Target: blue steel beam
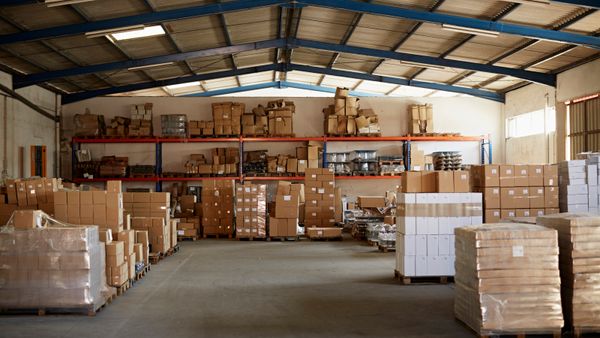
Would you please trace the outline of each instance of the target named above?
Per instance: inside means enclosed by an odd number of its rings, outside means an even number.
[[[553,0],[553,2],[561,3],[566,4],[577,5],[575,6],[585,7],[589,8],[600,9],[600,2],[597,0]]]
[[[287,0],[238,0],[228,2],[188,7],[115,18],[75,24],[54,27],[35,30],[5,35],[0,36],[0,44],[4,44],[44,39],[48,39],[100,30],[106,30],[137,25],[158,23],[187,18],[225,13],[269,6],[284,4],[288,2]]]
[[[399,78],[374,75],[369,74],[318,67],[294,64],[288,65],[284,63],[256,67],[242,68],[237,69],[182,77],[165,80],[154,81],[107,88],[85,92],[77,93],[63,96],[63,103],[66,104],[98,96],[120,93],[166,86],[171,85],[196,81],[201,81],[268,71],[277,71],[281,72],[292,71],[300,71],[318,74],[345,77],[364,80],[408,86],[439,90],[471,95],[477,97],[488,99],[500,102],[504,102],[504,96],[491,91],[420,81],[410,80]]]
[[[185,95],[183,96],[192,97],[207,97],[230,94],[268,88],[292,88],[316,91],[334,94],[337,90],[335,88],[325,87],[300,83],[284,81],[273,81],[264,83],[243,86],[210,91]],[[349,91],[351,95],[359,97],[372,97],[383,96],[376,94],[352,91]]]
[[[334,44],[317,41],[299,39],[295,39],[289,42],[297,47],[301,47],[325,50],[368,56],[384,59],[390,59],[420,63],[448,67],[465,69],[485,72],[498,74],[507,75],[548,85],[555,86],[556,80],[554,75],[491,65],[425,56],[412,54],[360,47],[345,45]]]
[[[133,91],[161,87],[183,83],[199,81],[203,81],[241,75],[250,74],[267,71],[283,71],[284,69],[283,65],[273,64],[272,64],[262,66],[231,70],[200,74],[170,79],[139,83],[132,84],[114,87],[109,87],[101,89],[76,93],[62,96],[62,100],[63,104],[66,104],[99,96]]]
[[[364,13],[394,17],[439,24],[450,24],[467,28],[478,29],[533,38],[580,45],[588,46],[593,48],[600,49],[600,38],[567,32],[557,31],[542,28],[478,19],[434,12],[430,12],[377,4],[367,3],[350,0],[299,0],[299,3],[309,5],[318,6]]]
[[[286,43],[285,39],[275,39],[251,43],[194,51],[132,60],[107,63],[47,72],[15,77],[13,82],[16,89],[18,88],[43,82],[58,78],[62,78],[70,76],[94,73],[151,65],[170,62],[180,62],[191,58],[195,58],[229,54],[262,49],[284,47]]]

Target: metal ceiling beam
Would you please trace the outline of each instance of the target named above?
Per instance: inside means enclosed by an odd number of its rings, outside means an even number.
[[[569,4],[584,7],[598,9],[600,9],[600,3],[596,0],[552,0],[552,2],[562,3],[565,4]]]
[[[450,24],[467,28],[478,29],[533,38],[580,45],[588,46],[593,48],[600,49],[600,38],[567,32],[557,31],[541,28],[487,20],[423,11],[391,6],[360,2],[353,0],[299,0],[302,4],[347,10],[357,12],[401,18],[419,21],[440,24]]]
[[[268,88],[277,88],[281,89],[286,88],[292,88],[315,91],[335,94],[336,89],[334,88],[326,87],[286,81],[273,81],[264,83],[243,86],[230,88],[222,89],[199,93],[189,94],[183,96],[190,97],[207,97],[237,93]],[[354,96],[365,97],[369,97],[384,96],[376,94],[350,91],[350,94]]]
[[[221,12],[218,16],[221,24],[226,43],[227,46],[231,46],[233,45],[227,21],[225,15]],[[230,54],[229,57],[232,64],[232,69],[237,69],[238,67],[234,54]],[[237,75],[235,78],[238,86],[241,86],[240,78]],[[222,3],[222,0],[217,0],[217,3]]]
[[[490,65],[447,59],[404,53],[352,46],[326,43],[324,42],[309,40],[297,39],[290,42],[294,45],[301,47],[333,51],[368,56],[385,59],[390,59],[442,66],[445,67],[458,68],[512,76],[552,86],[555,86],[555,76],[548,74]]]
[[[176,78],[127,85],[67,95],[63,97],[63,103],[66,104],[90,98],[99,96],[133,91],[154,88],[183,83],[198,81],[203,81],[240,75],[250,74],[267,71],[277,71],[281,72],[294,71],[299,71],[325,75],[329,75],[364,80],[430,89],[435,90],[440,90],[475,96],[500,102],[504,102],[504,95],[490,91],[474,89],[465,87],[451,86],[443,84],[403,79],[341,70],[295,64],[279,63],[256,67],[240,68],[236,70],[229,70]]]
[[[114,87],[105,88],[97,90],[82,92],[63,96],[62,100],[63,104],[66,104],[94,97],[119,93],[155,88],[184,83],[209,80],[223,78],[240,75],[250,74],[267,71],[280,71],[284,70],[284,66],[281,64],[269,64],[269,65],[245,68],[240,68],[236,70],[231,70],[207,73],[181,77],[170,79],[138,83]]]
[[[47,28],[5,35],[0,35],[0,44],[4,44],[44,39],[48,39],[100,30],[106,30],[143,24],[150,24],[176,20],[180,19],[218,14],[269,6],[285,4],[289,1],[286,0],[238,0],[228,2],[188,7],[115,18],[75,24]]]
[[[51,80],[70,76],[124,69],[170,62],[178,62],[193,58],[205,57],[230,54],[244,51],[248,51],[271,48],[285,47],[286,43],[285,39],[269,40],[232,46],[213,48],[202,50],[172,54],[168,55],[129,60],[87,66],[27,75],[14,78],[13,82],[16,88],[30,85]]]
[[[423,22],[417,22],[409,31],[392,49],[392,51],[398,51],[401,47],[408,39],[414,35],[417,30],[421,27],[422,23]],[[437,0],[428,10],[429,12],[433,12],[443,4],[445,0]],[[385,61],[385,59],[381,59],[370,72],[372,75]]]

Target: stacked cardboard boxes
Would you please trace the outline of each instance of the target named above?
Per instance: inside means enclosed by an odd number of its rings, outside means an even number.
[[[161,130],[162,136],[167,137],[174,137],[183,138],[187,137],[187,116],[184,114],[174,114],[170,115],[161,115]]]
[[[440,276],[454,276],[454,229],[463,226],[482,224],[482,197],[480,193],[398,193],[397,198],[397,208],[396,219],[397,225],[396,248],[396,273],[405,277]]]
[[[456,229],[455,316],[470,327],[480,336],[514,334],[524,335],[530,333],[560,334],[563,323],[561,303],[557,231],[537,225],[513,223],[509,224],[487,224]]]
[[[408,110],[411,117],[410,128],[410,134],[434,133],[433,122],[433,108],[432,104],[424,104],[422,105],[413,105],[409,106]]]
[[[186,219],[172,220],[172,222],[175,222],[176,233],[175,234],[175,238],[179,237],[180,239],[185,238],[190,238],[194,239],[197,238],[200,232],[200,223],[198,218],[188,218]]]
[[[399,192],[410,193],[420,193],[453,192],[462,193],[471,191],[470,186],[470,175],[468,171],[408,171],[401,174],[401,183]]]
[[[295,111],[295,107],[294,102],[290,101],[278,100],[268,102],[268,106],[266,110],[268,121],[268,125],[269,135],[279,137],[288,136],[294,136],[293,123],[293,118]]]
[[[34,179],[5,179],[6,191],[6,196],[0,196],[0,225],[6,224],[13,212],[18,209],[38,209],[43,211],[50,215],[54,215],[54,192],[62,187],[61,180],[56,178],[38,178]]]
[[[598,188],[599,163],[600,157],[596,154],[577,154],[584,159],[565,161],[559,163],[560,212],[589,212],[598,213],[599,209]]]
[[[291,184],[290,182],[280,181],[278,183],[275,199],[275,206],[271,211],[269,222],[269,237],[297,237],[297,228],[299,221],[299,216],[300,204],[304,197],[304,185],[300,184]]]
[[[135,247],[136,239],[135,230],[124,230],[116,234],[116,240],[122,242],[123,242],[124,252],[124,260],[127,265],[128,271],[128,278],[132,281],[135,277],[136,270],[135,268],[136,262],[140,261],[136,256]]]
[[[355,120],[358,114],[359,108],[359,98],[349,96],[349,89],[345,88],[337,88],[334,99],[334,104],[323,109],[324,117],[324,128],[325,134],[330,136],[339,135],[356,135],[356,124]]]
[[[245,110],[245,103],[229,102],[224,102],[222,103],[212,103],[212,112],[214,123],[214,135],[241,135],[241,117]]]
[[[0,234],[0,252],[2,252],[2,276],[0,284],[0,308],[9,309],[84,308],[88,306],[99,306],[105,302],[103,292],[107,290],[106,286],[104,245],[99,241],[98,227],[68,226],[62,225],[40,228],[43,216],[40,211],[28,210],[19,210],[13,220],[14,227],[5,229]]]
[[[332,228],[336,225],[335,214],[335,177],[332,169],[326,168],[307,168],[305,175],[305,217],[304,222],[308,237],[341,237],[341,228],[335,228],[335,230],[326,230],[324,231],[320,228]],[[310,228],[318,228],[310,231]]]
[[[255,109],[254,107],[251,114],[243,114],[241,120],[242,128],[242,132],[244,136],[266,136],[269,132],[269,126],[267,113],[265,109],[262,105],[258,105]]]
[[[74,129],[74,136],[78,136],[97,137],[105,135],[106,128],[104,119],[104,115],[99,115],[91,114],[87,107],[85,114],[78,114],[74,115],[73,119]]]
[[[321,151],[322,147],[320,143],[312,141],[310,141],[307,147],[296,147],[296,157],[298,160],[298,173],[304,173],[306,168],[319,168],[322,163],[322,155]]]
[[[131,225],[132,229],[140,231],[148,231],[148,239],[151,252],[155,253],[160,252],[164,253],[173,246],[171,237],[173,231],[170,219],[170,193],[166,192],[152,192],[148,193],[142,192],[125,192],[123,196],[125,210],[131,217]]]
[[[121,137],[126,137],[129,133],[129,127],[131,120],[128,118],[120,116],[112,117],[110,124],[106,128],[106,136]]]
[[[534,217],[546,214],[558,213],[559,200],[558,173],[556,165],[485,165],[471,167],[472,184],[475,190],[483,193],[484,205],[484,222],[489,223],[497,223],[502,219],[517,217]]]
[[[111,229],[113,234],[121,232],[124,228],[124,219],[123,198],[121,192],[101,191],[68,191],[62,190],[54,193],[54,215],[56,219],[67,223],[81,225],[97,225],[102,229]]]
[[[575,328],[575,333],[582,333],[586,331],[595,332],[600,331],[600,299],[598,295],[600,284],[598,269],[598,262],[600,258],[600,226],[600,217],[590,214],[573,214],[572,213],[542,216],[537,218],[537,223],[557,230],[560,250],[560,266],[562,297],[562,302],[566,327]]]
[[[146,103],[142,105],[132,105],[131,108],[131,122],[130,120],[128,135],[130,136],[145,137],[149,137],[153,136],[152,113],[153,103]]]
[[[203,182],[202,197],[202,211],[203,215],[202,222],[204,236],[211,235],[222,235],[230,237],[233,235],[234,223],[233,225],[234,215],[234,185],[232,180],[207,180]]]
[[[141,246],[142,253],[138,258],[137,253],[139,249],[136,249],[136,258],[143,262],[145,267],[150,264],[149,259],[150,249],[149,232],[145,230],[135,230],[135,238],[136,246]]]
[[[132,229],[136,230],[136,239],[140,232],[147,232],[149,252],[152,253],[166,253],[171,246],[171,229],[170,220],[168,224],[163,217],[131,217],[131,225]]]
[[[215,123],[212,121],[203,121],[191,120],[188,124],[189,137],[214,136],[214,131]]]
[[[267,234],[266,224],[267,222],[267,198],[266,185],[259,185],[248,183],[236,185],[236,238],[265,238]]]
[[[125,243],[122,241],[114,241],[105,244],[106,250],[106,273],[108,284],[111,286],[119,287],[126,283],[129,279],[129,268],[128,264],[125,260]]]

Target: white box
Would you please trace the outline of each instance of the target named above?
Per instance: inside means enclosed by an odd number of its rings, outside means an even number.
[[[440,256],[428,256],[427,259],[427,275],[432,276],[441,276],[445,275],[445,267],[443,266],[443,262]]]
[[[587,176],[587,181],[588,185],[590,185],[594,186],[598,185],[597,175],[598,167],[597,165],[588,165],[587,168],[586,172]]]
[[[471,216],[471,225],[479,225],[483,224],[483,216]]]
[[[449,217],[440,217],[439,216],[438,221],[439,234],[451,234],[453,233],[453,229],[450,228],[450,222]]]
[[[415,238],[415,252],[417,256],[426,256],[427,254],[427,235],[416,235]]]
[[[560,207],[560,211],[563,212],[588,212],[589,210],[589,206],[586,204],[569,204],[567,205],[561,205]]]
[[[427,256],[435,256],[439,255],[439,236],[437,235],[427,235]]]
[[[459,217],[449,217],[449,227],[452,234],[454,234],[454,230],[457,228],[461,227]]]
[[[419,193],[417,194],[416,195],[416,204],[427,204],[431,203],[429,201],[428,195],[431,195],[428,193]]]
[[[560,195],[559,200],[560,203],[569,204],[583,204],[587,205],[588,203],[588,195],[586,194],[577,195],[573,194],[568,194],[570,195]]]
[[[427,234],[429,229],[428,221],[428,217],[416,217],[416,234]]]
[[[570,185],[578,186],[587,184],[587,181],[585,177],[583,178],[565,178],[561,176],[559,178],[559,185],[563,186]],[[586,175],[584,174],[583,174],[584,176]]]
[[[416,259],[415,266],[416,264],[415,272],[415,276],[427,276],[427,256],[415,256],[415,261]]]
[[[471,217],[469,216],[465,216],[463,217],[459,217],[459,224],[461,227],[466,226],[472,225],[471,224]]]
[[[412,193],[401,193],[397,195],[397,203],[400,204],[415,204],[416,202],[416,194]]]
[[[457,193],[454,195],[457,195],[456,202],[454,203],[461,203],[459,204],[470,203],[471,201],[471,193]]]
[[[396,242],[397,252],[399,252],[403,255],[409,256],[413,256],[416,255],[416,240],[415,235],[406,235],[398,234],[396,237]]]
[[[403,259],[404,264],[403,269],[404,267],[402,274],[405,276],[416,276],[416,256],[404,256]]]
[[[563,161],[559,163],[558,162],[559,168],[564,168],[568,167],[569,169],[569,170],[573,167],[582,167],[586,165],[586,160],[571,160],[567,161]]]
[[[573,195],[587,195],[588,191],[588,187],[585,183],[581,185],[561,185],[559,190],[562,194]]]
[[[427,223],[428,225],[428,229],[427,234],[430,235],[435,235],[439,234],[439,229],[438,218],[436,217],[428,217]]]
[[[402,217],[398,216],[397,219],[397,232],[402,233],[408,235],[412,235],[416,234],[416,217]]]
[[[449,252],[451,256],[455,256],[455,235],[450,235],[450,243]]]
[[[482,204],[482,193],[470,193],[470,203],[481,204]]]
[[[453,194],[447,193],[438,193],[438,203],[441,204],[448,204],[453,203],[451,196]]]
[[[440,235],[439,238],[438,251],[439,255],[450,255],[450,239],[451,235]]]

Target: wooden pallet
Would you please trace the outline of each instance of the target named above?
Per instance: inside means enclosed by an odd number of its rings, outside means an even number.
[[[116,298],[116,294],[113,290],[109,295],[105,296],[103,300],[96,304],[89,304],[84,306],[70,307],[55,307],[33,308],[0,308],[0,315],[35,315],[39,316],[54,315],[84,315],[92,317],[102,310]]]
[[[134,173],[132,173],[128,176],[131,178],[153,178],[157,176],[154,173],[150,174]]]
[[[429,137],[456,137],[461,136],[461,133],[416,133],[414,134],[408,134],[405,136]]]
[[[232,239],[233,237],[233,235],[231,234],[203,234],[203,238],[205,239],[211,237],[211,238],[213,237],[217,239]]]
[[[297,241],[299,240],[299,236],[271,236],[267,238],[267,241],[282,241],[280,242],[287,241]]]
[[[197,236],[180,236],[178,235],[177,237],[178,241],[195,241],[199,239],[200,239],[200,237],[196,235]]]
[[[132,285],[130,280],[128,280],[120,286],[116,287],[117,292],[117,296],[122,296]]]
[[[352,176],[377,176],[378,174],[378,172],[376,171],[353,171],[352,174]]]
[[[174,252],[176,253],[180,251],[180,247],[179,244],[176,244],[173,248]]]
[[[208,137],[217,138],[238,138],[241,136],[238,134],[222,134],[218,135],[214,135]]]
[[[185,173],[175,172],[163,172],[161,176],[161,177],[166,178],[182,178],[186,177],[186,175]]]
[[[326,136],[329,137],[354,137],[358,136],[356,134],[344,133],[326,133]]]
[[[149,256],[149,260],[151,264],[158,264],[162,257],[161,253],[150,253]]]
[[[188,136],[186,135],[162,135],[159,137],[166,139],[184,139]]]
[[[379,176],[387,176],[396,177],[400,177],[401,173],[400,172],[396,172],[390,173],[383,172],[379,174],[381,175]]]
[[[355,136],[364,137],[381,137],[381,133],[359,133]]]
[[[454,276],[433,276],[411,277],[403,276],[399,271],[395,270],[394,273],[394,279],[398,280],[401,284],[405,285],[416,284],[446,284],[454,281]]]
[[[279,137],[284,138],[294,138],[295,136],[295,134],[293,133],[289,134],[272,134],[268,135],[268,137],[275,138]]]
[[[236,238],[238,241],[242,240],[251,241],[258,240],[263,241],[267,239],[266,236],[244,236],[240,237],[236,236]]]
[[[509,337],[524,338],[531,337],[544,338],[552,336],[554,338],[558,338],[562,337],[562,333],[560,328],[552,329],[535,329],[529,330],[501,331],[497,331],[489,332],[491,331],[478,332],[473,329],[469,325],[457,318],[455,318],[456,321],[470,331],[474,333],[476,337],[483,338],[498,338]]]
[[[148,270],[146,267],[143,269],[135,275],[134,280],[136,282],[140,280],[145,276],[148,271]]]
[[[367,238],[367,243],[368,245],[377,247],[379,244],[379,242],[378,241],[368,240]]]
[[[572,334],[573,338],[582,338],[587,336],[588,335],[591,337],[596,337],[600,336],[600,327],[596,327],[592,328],[588,327],[574,327],[572,330]]]
[[[396,250],[397,249],[393,246],[386,246],[378,245],[378,250],[385,253],[390,252],[395,252]]]
[[[343,237],[342,236],[338,236],[336,237],[310,237],[308,238],[312,241],[327,241],[325,242],[332,241],[342,241],[343,239]]]

